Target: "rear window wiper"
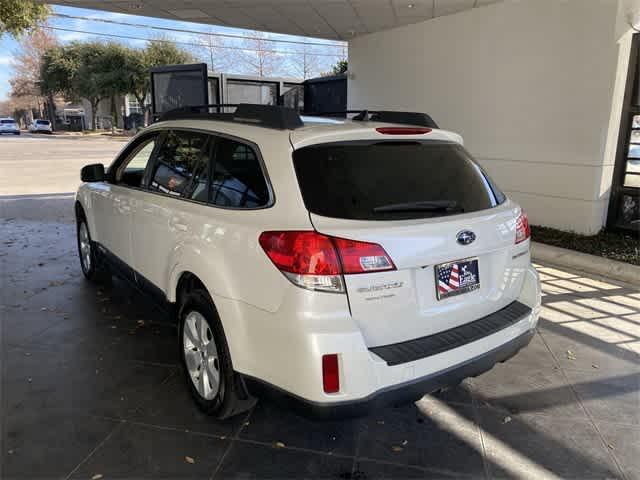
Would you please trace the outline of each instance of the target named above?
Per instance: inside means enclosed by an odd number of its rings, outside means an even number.
[[[459,213],[464,211],[464,208],[458,206],[456,201],[448,200],[438,200],[434,201],[424,201],[408,202],[391,204],[375,207],[373,210],[374,213],[399,212],[418,212],[422,211],[429,212],[436,212]]]

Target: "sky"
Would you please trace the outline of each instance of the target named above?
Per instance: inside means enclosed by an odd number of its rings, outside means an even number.
[[[109,41],[114,40],[138,48],[143,47],[147,43],[143,40],[132,40],[109,38],[97,34],[104,33],[145,38],[154,38],[160,35],[167,36],[172,40],[193,43],[195,34],[178,32],[163,32],[158,30],[105,23],[95,20],[102,19],[120,21],[159,27],[164,27],[209,32],[237,34],[251,34],[256,32],[248,30],[205,25],[194,23],[122,14],[59,6],[53,6],[54,13],[83,17],[83,19],[74,19],[50,17],[48,24],[52,27],[93,32],[97,35],[53,30],[59,41],[64,44],[72,41],[95,40]],[[0,37],[0,101],[5,100],[10,92],[9,80],[12,75],[12,61],[24,39],[17,40],[6,34]],[[329,70],[340,56],[317,56],[317,68],[323,71]],[[302,46],[296,45],[272,43],[274,50],[299,51]],[[328,54],[339,53],[341,49],[329,47],[313,47],[317,52]],[[273,34],[269,38],[293,40],[311,40],[296,36]],[[284,61],[279,76],[298,76],[286,66],[291,64]],[[199,52],[192,47],[180,45],[186,49],[192,50],[193,54],[205,53],[204,49]],[[230,67],[224,70],[228,73],[242,73]],[[337,43],[313,38],[312,42]],[[291,60],[293,56],[285,54],[281,57]],[[234,40],[227,40],[235,45]],[[204,56],[201,61],[207,61]]]

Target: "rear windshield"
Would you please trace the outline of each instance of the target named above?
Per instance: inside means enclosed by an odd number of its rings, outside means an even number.
[[[41,125],[48,125],[51,123],[47,120],[38,120],[37,119],[36,124]]]
[[[447,142],[365,142],[350,142],[316,145],[296,150],[293,154],[295,168],[305,205],[310,212],[327,217],[360,220],[399,220],[425,218],[472,212],[491,208],[505,201],[504,196],[460,144]]]
[[[1,121],[0,119],[0,124],[15,124],[15,121],[11,119],[2,119]]]

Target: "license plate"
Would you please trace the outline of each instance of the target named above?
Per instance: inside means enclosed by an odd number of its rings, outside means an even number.
[[[436,290],[438,300],[462,294],[479,289],[480,285],[478,262],[478,258],[469,258],[437,265],[435,266]]]

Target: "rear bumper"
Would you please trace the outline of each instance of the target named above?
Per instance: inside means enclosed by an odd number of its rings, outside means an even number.
[[[369,348],[358,325],[351,316],[344,296],[318,293],[291,286],[278,311],[273,313],[214,295],[214,300],[224,326],[235,370],[247,378],[250,393],[291,400],[292,408],[302,405],[301,410],[324,416],[362,415],[379,406],[415,400],[425,394],[490,368],[494,364],[511,356],[528,341],[527,334],[535,329],[540,309],[540,290],[538,274],[529,265],[522,270],[523,279],[520,293],[514,301],[524,305],[524,311],[511,311],[515,316],[505,316],[497,312],[481,319],[480,324],[462,325],[462,330],[440,332],[436,338],[424,337],[399,344]],[[322,357],[326,354],[338,354],[339,364],[340,392],[328,394],[323,391]]]
[[[303,415],[315,418],[332,419],[366,415],[380,408],[395,405],[400,405],[417,401],[424,395],[448,386],[455,385],[466,378],[476,376],[491,369],[497,363],[504,362],[515,355],[530,342],[536,330],[532,329],[492,350],[444,370],[439,371],[414,380],[377,391],[367,397],[355,400],[331,403],[320,403],[304,399],[260,380],[245,376],[245,381],[251,393],[277,402]]]

